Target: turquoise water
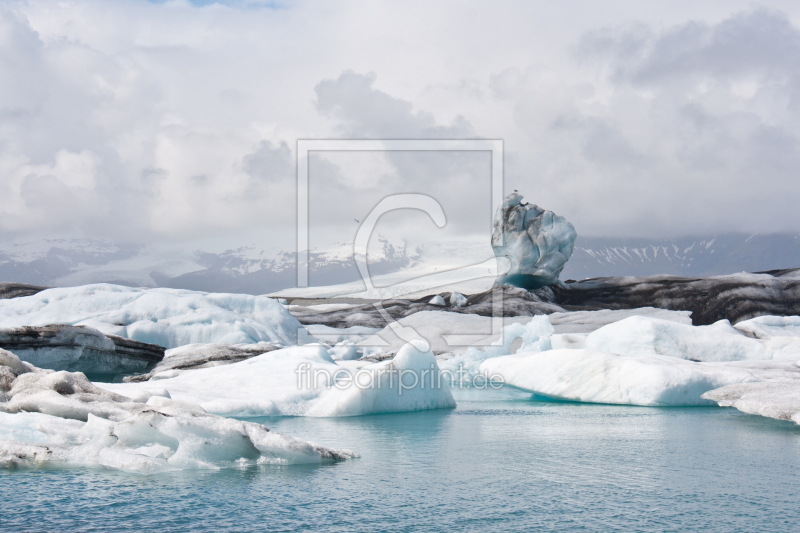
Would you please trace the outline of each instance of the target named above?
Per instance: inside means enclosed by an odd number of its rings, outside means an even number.
[[[362,453],[360,459],[322,466],[262,467],[148,476],[84,468],[0,471],[1,529],[5,531],[107,531],[156,529],[160,531],[356,531],[606,531],[610,530],[709,531],[795,531],[800,521],[800,426],[748,415],[727,408],[645,408],[533,401],[520,391],[460,393],[456,410],[336,419],[279,418],[261,419],[273,429],[335,447],[347,447]]]

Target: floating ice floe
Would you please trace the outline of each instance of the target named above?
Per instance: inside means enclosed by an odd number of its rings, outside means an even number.
[[[790,420],[800,425],[800,381],[792,380],[749,383],[737,383],[706,392],[702,397],[724,407],[733,407],[745,413],[783,420]]]
[[[702,363],[665,355],[624,356],[588,350],[563,349],[512,355],[488,359],[481,364],[480,370],[484,375],[502,378],[505,384],[548,397],[581,402],[657,406],[711,405],[711,400],[701,396],[708,391],[731,384],[764,381],[800,380],[800,370],[793,361],[743,361]]]
[[[315,463],[355,457],[354,452],[333,450],[270,431],[262,425],[224,418],[210,414],[194,403],[170,398],[164,390],[134,391],[128,397],[105,390],[89,382],[83,374],[39,369],[21,361],[10,352],[0,351],[0,374],[3,378],[0,388],[0,467],[33,466],[46,463],[93,465],[145,473],[151,473],[182,469],[213,469],[233,465]]]
[[[585,344],[587,349],[599,352],[606,352],[629,356],[657,354],[704,362],[773,359],[774,352],[760,341],[745,336],[731,325],[726,319],[708,326],[695,326],[649,317],[633,316],[605,326],[589,334]],[[800,352],[794,358],[800,357]]]
[[[172,289],[144,289],[105,284],[96,284],[76,287],[48,289],[34,295],[0,301],[0,327],[41,326],[52,324],[87,325],[105,333],[170,348],[196,343],[253,343],[263,341],[287,346],[297,344],[296,330],[301,325],[281,304],[269,297],[238,294],[209,293]]]
[[[455,403],[447,384],[438,379],[439,369],[432,354],[420,351],[409,345],[403,348],[391,362],[364,365],[360,369],[336,365],[325,346],[312,344],[273,351],[230,365],[194,370],[171,378],[139,383],[103,384],[104,388],[122,395],[145,393],[166,389],[172,398],[199,404],[207,411],[215,414],[240,417],[274,415],[303,416],[346,416],[455,407]],[[398,379],[400,374],[407,376],[405,382]],[[428,380],[421,379],[423,369]]]

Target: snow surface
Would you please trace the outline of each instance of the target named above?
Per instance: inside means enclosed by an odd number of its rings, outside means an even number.
[[[748,361],[704,363],[663,355],[623,356],[589,350],[567,350],[563,349],[512,355],[488,359],[480,365],[480,371],[490,378],[501,378],[506,384],[550,398],[595,403],[624,404],[646,406],[684,406],[712,404],[711,400],[701,397],[706,392],[726,385],[756,381],[800,380],[800,369],[791,361]]]
[[[52,324],[87,325],[103,332],[169,348],[196,343],[253,343],[262,341],[285,345],[294,345],[297,341],[296,331],[301,325],[282,305],[269,297],[238,294],[208,293],[174,289],[145,289],[106,284],[97,284],[77,287],[48,289],[32,296],[4,300],[0,300],[0,327],[13,327],[26,325],[41,326]]]
[[[692,324],[690,311],[675,311],[650,307],[632,309],[558,312],[549,314],[548,318],[555,328],[556,333],[590,333],[604,326],[632,316],[645,316],[690,325]]]

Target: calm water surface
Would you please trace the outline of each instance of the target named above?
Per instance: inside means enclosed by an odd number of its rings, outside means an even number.
[[[257,467],[148,476],[84,468],[0,471],[0,528],[4,531],[116,531],[120,530],[211,531],[226,529],[241,531],[527,531],[533,529],[556,531],[792,531],[800,527],[800,426],[746,415],[727,408],[644,408],[535,401],[520,391],[505,390],[498,392],[458,393],[456,410],[334,419],[278,418],[258,419],[273,429],[330,446],[356,449],[362,458],[324,466]]]

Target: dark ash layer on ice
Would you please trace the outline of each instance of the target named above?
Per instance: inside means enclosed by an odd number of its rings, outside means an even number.
[[[296,318],[303,324],[321,324],[338,328],[354,326],[383,327],[388,325],[381,310],[396,320],[421,311],[447,311],[456,313],[492,316],[496,299],[501,301],[502,316],[530,316],[558,312],[608,309],[615,310],[649,307],[691,311],[693,325],[707,325],[726,318],[732,323],[763,315],[787,316],[800,314],[800,269],[786,269],[761,273],[695,278],[671,276],[623,277],[594,278],[578,282],[571,281],[532,291],[510,286],[499,286],[485,292],[468,296],[466,306],[433,305],[431,296],[413,300],[396,299],[386,300],[378,304],[367,304],[329,312],[295,313]],[[440,293],[445,302],[449,302],[451,293]]]
[[[161,378],[173,377],[184,371],[236,363],[280,348],[280,346],[264,342],[252,344],[192,344],[168,350],[163,360],[158,363],[149,373],[124,377],[123,382],[142,382],[150,380],[154,377]]]
[[[28,362],[37,367],[75,372],[84,372],[97,378],[133,373],[146,372],[163,359],[165,351],[163,347],[136,341],[113,335],[108,335],[88,326],[49,325],[40,327],[28,326],[9,328],[0,328],[0,347],[13,352],[22,360]]]

